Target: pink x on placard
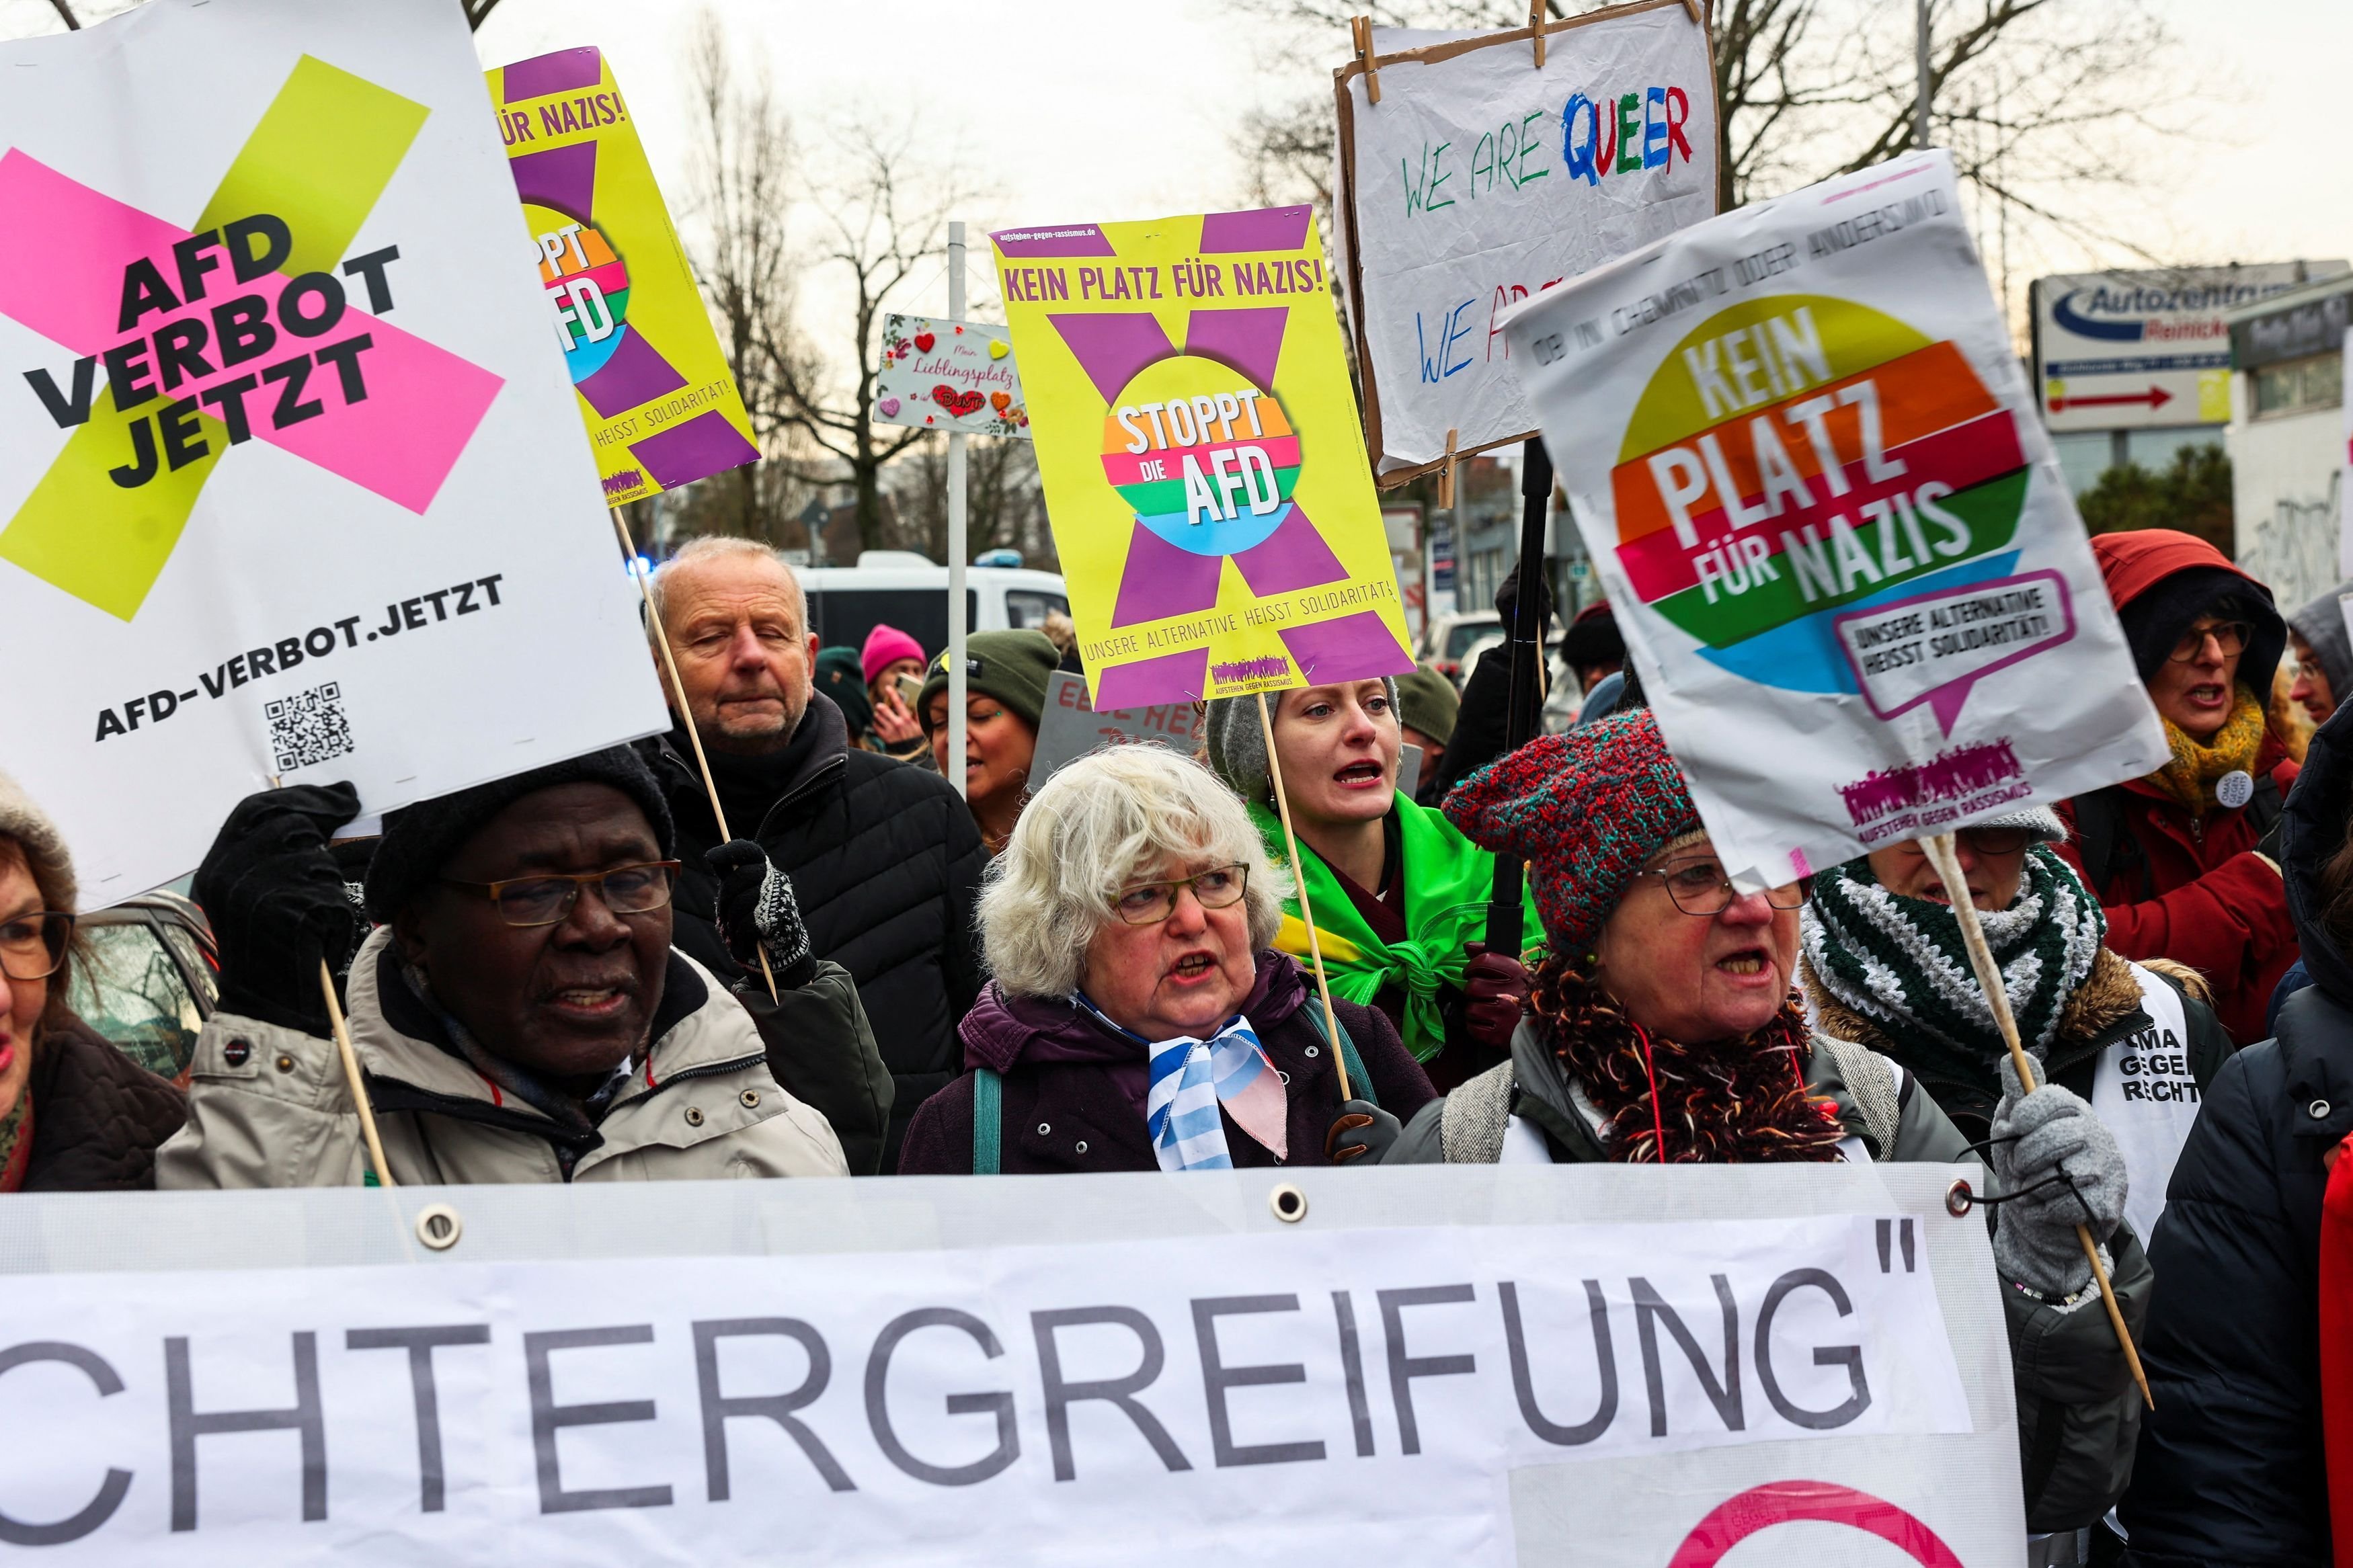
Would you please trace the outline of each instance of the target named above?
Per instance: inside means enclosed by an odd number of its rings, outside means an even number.
[[[248,392],[249,433],[420,515],[427,510],[502,384],[501,377],[351,304],[322,336],[295,341],[316,354],[365,335],[363,399],[327,395],[321,413],[280,427],[264,413],[278,389]],[[218,297],[142,318],[126,331],[120,322],[125,268],[144,258],[170,279],[179,271],[172,248],[191,233],[60,174],[18,149],[0,156],[0,230],[39,240],[16,246],[0,273],[0,311],[80,355],[98,355],[183,321],[211,322]],[[247,365],[224,365],[215,352],[209,373],[176,375],[149,363],[141,369],[164,399],[202,398],[251,372]],[[272,271],[234,287],[237,294],[260,294],[275,324],[289,279]],[[369,298],[360,278],[348,279],[353,293]]]

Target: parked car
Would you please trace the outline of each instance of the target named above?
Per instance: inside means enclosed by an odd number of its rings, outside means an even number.
[[[197,1037],[217,1001],[217,949],[205,915],[187,897],[160,889],[79,917],[76,925],[89,959],[76,964],[68,999],[78,1016],[143,1067],[184,1084]]]
[[[823,646],[859,647],[876,624],[887,624],[911,635],[932,656],[945,648],[948,641],[947,569],[910,552],[865,552],[858,567],[796,569],[807,595],[811,626]],[[1060,574],[1035,570],[975,565],[966,570],[967,631],[1039,628],[1051,612],[1069,613],[1069,598]]]
[[[1472,666],[1466,656],[1482,639],[1491,637],[1500,640],[1504,631],[1498,614],[1491,609],[1437,616],[1427,626],[1416,658],[1418,663],[1432,668],[1461,688]]]

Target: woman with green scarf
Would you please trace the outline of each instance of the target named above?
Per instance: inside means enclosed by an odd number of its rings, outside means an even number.
[[[2128,1176],[2126,1215],[2139,1236],[2152,1235],[2178,1155],[2208,1085],[2233,1050],[2194,973],[2159,959],[2135,964],[2104,945],[2108,923],[2099,905],[2055,848],[2067,836],[2055,812],[2036,806],[1983,819],[1956,835],[1957,859],[2004,982],[2021,1042],[2041,1064],[2038,1077],[2077,1093],[2117,1140]],[[1965,947],[1948,889],[1917,843],[1903,842],[1817,876],[1802,917],[1801,979],[1818,1035],[1868,1047],[1895,1061],[1969,1139],[1985,1138],[2002,1094],[2001,1068],[2009,1057]]]
[[[2203,540],[2172,530],[2147,529],[2097,536],[2091,542],[2141,679],[2163,725],[2172,755],[2155,773],[2068,801],[2058,808],[2073,830],[2073,842],[2061,847],[2105,909],[2110,946],[2130,960],[2168,959],[2197,970],[2212,987],[2215,1012],[2239,1045],[2266,1037],[2266,1005],[2299,951],[2278,862],[2274,830],[2298,767],[2266,721],[2266,707],[2285,643],[2285,627],[2267,588],[2250,578]]]
[[[1527,994],[1527,978],[1517,954],[1489,953],[1483,942],[1494,865],[1493,855],[1473,846],[1436,809],[1419,805],[1396,790],[1401,743],[1395,682],[1380,679],[1286,690],[1267,699],[1324,963],[1335,998],[1376,1006],[1389,1017],[1440,1092],[1505,1058]],[[1208,705],[1208,763],[1244,800],[1279,864],[1288,859],[1272,792],[1257,698],[1223,699]],[[1307,963],[1308,944],[1296,898],[1288,900],[1275,947]],[[1542,929],[1532,901],[1524,906],[1525,932],[1531,942]]]

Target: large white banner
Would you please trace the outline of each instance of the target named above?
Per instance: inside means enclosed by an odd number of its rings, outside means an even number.
[[[272,782],[355,781],[371,813],[659,728],[665,720],[501,142],[461,10],[448,0],[155,0],[98,27],[0,46],[0,210],[11,239],[0,267],[0,760],[63,825],[92,905],[137,892],[194,867],[232,802]]]
[[[1377,32],[1377,57],[1381,100],[1371,102],[1366,75],[1355,64],[1336,73],[1339,184],[1335,221],[1350,321],[1362,374],[1367,439],[1380,481],[1397,484],[1443,461],[1450,428],[1463,453],[1532,436],[1537,420],[1506,363],[1499,319],[1510,305],[1716,211],[1717,131],[1711,53],[1696,11],[1680,0],[1641,0],[1550,26],[1539,69],[1528,29],[1479,36]]]
[[[1717,850],[1736,871],[1777,885],[1891,843],[2148,773],[2169,755],[1961,216],[1950,156],[1938,151],[1906,157],[1711,220],[1529,302],[1508,321],[1514,358],[1666,739],[1683,764]]]
[[[1437,1170],[1310,1173],[1306,1220],[1293,1228],[1271,1219],[1267,1194],[1282,1174],[821,1183],[153,1196],[143,1222],[220,1254],[209,1271],[0,1276],[0,1540],[64,1563],[1291,1563],[1353,1550],[1414,1563],[1663,1564],[1788,1521],[1820,1564],[1883,1563],[1891,1542],[1926,1563],[2015,1563],[2022,1521],[2002,1312],[1982,1221],[1940,1206],[1952,1169],[1882,1167],[1778,1172]],[[458,1249],[406,1265],[236,1268],[392,1237],[427,1201],[465,1214]],[[119,1213],[45,1214],[20,1199],[0,1226],[9,1267]],[[711,1239],[759,1256],[626,1257]]]

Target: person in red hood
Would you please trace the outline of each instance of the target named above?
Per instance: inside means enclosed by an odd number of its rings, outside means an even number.
[[[2264,1038],[2264,1005],[2298,952],[2276,856],[2274,828],[2298,767],[2266,720],[2266,700],[2286,638],[2270,591],[2228,562],[2213,546],[2184,531],[2153,529],[2097,536],[2091,541],[2140,675],[2165,726],[2173,755],[2158,772],[2061,805],[2073,834],[2062,848],[2099,898],[2109,921],[2109,945],[2127,959],[2169,959],[2200,970],[2212,988],[2214,1011],[2240,1045]]]

